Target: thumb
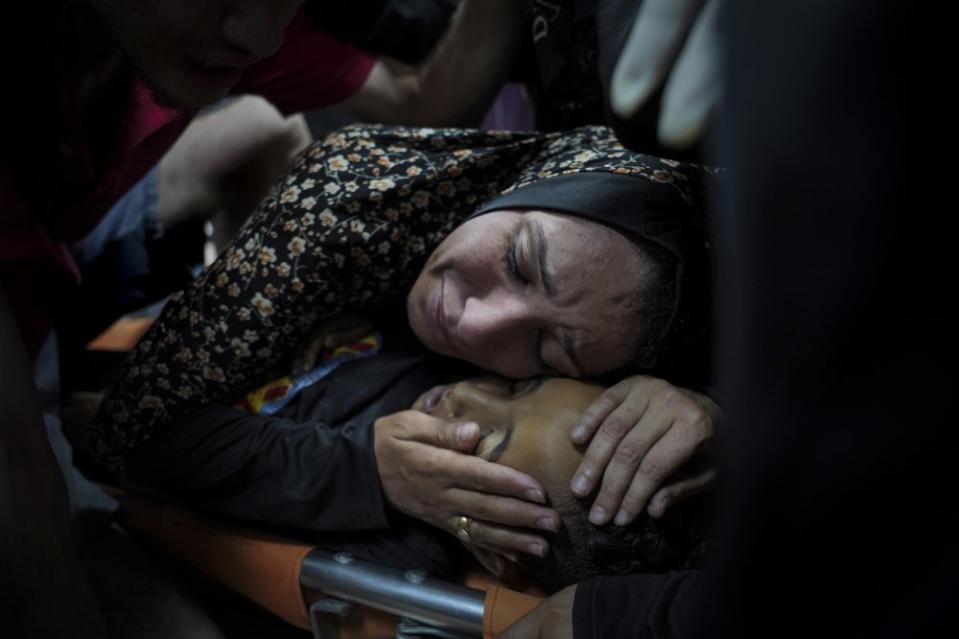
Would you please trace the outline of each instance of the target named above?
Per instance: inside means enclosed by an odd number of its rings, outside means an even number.
[[[407,439],[409,439],[443,448],[465,452],[470,452],[477,446],[480,434],[479,424],[472,422],[450,421],[433,417],[417,411],[407,411]]]
[[[480,432],[479,426],[474,422],[447,422],[441,420],[442,440],[446,447],[463,452],[470,452],[474,450],[478,444]]]

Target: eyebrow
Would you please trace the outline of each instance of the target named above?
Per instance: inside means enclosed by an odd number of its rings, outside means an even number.
[[[488,462],[496,463],[509,445],[513,432],[513,424],[508,424],[505,430],[505,434],[503,438],[491,451],[487,460]]]

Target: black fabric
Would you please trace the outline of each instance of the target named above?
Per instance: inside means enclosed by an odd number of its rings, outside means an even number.
[[[372,424],[378,417],[408,409],[417,396],[441,380],[440,367],[424,354],[392,349],[373,357],[344,362],[326,378],[303,390],[274,416],[262,415],[224,405],[209,405],[175,421],[162,433],[135,450],[131,458],[131,480],[161,489],[168,495],[189,499],[190,504],[203,510],[241,520],[320,531],[387,528],[389,521],[379,484],[373,448]]]
[[[595,0],[562,0],[558,2],[530,2],[529,26],[532,43],[531,51],[535,70],[528,82],[534,101],[537,127],[542,130],[553,131],[564,130],[592,124],[605,124],[605,102],[597,70],[598,43],[595,16]]]
[[[389,56],[410,64],[421,62],[427,57],[448,27],[456,4],[455,0],[353,0],[349,2],[331,2],[327,0],[309,0],[305,6],[306,13],[312,17],[320,28],[343,41],[349,42],[371,53]]]
[[[817,2],[731,3],[726,18],[729,56],[719,149],[730,173],[715,217],[718,278],[721,295],[717,378],[731,427],[721,438],[728,485],[720,511],[720,546],[713,572],[717,621],[701,633],[734,637],[851,637],[954,636],[959,623],[954,593],[959,592],[959,486],[952,471],[959,451],[953,396],[957,387],[954,241],[931,210],[952,199],[952,192],[928,178],[927,167],[946,163],[945,157],[926,157],[913,146],[919,138],[934,139],[921,95],[920,70],[928,56],[918,36],[931,17],[911,3]]]
[[[417,568],[434,574],[453,575],[463,564],[463,553],[455,539],[425,524],[390,510],[381,493],[373,447],[373,423],[377,418],[409,408],[419,394],[459,373],[433,356],[395,345],[374,357],[344,362],[325,379],[303,390],[274,416],[261,415],[223,405],[210,405],[176,421],[160,435],[149,440],[131,455],[131,481],[161,489],[163,495],[208,513],[251,524],[315,543],[328,550],[350,552],[359,557],[397,568]]]
[[[685,571],[657,575],[601,576],[578,583],[573,606],[573,630],[575,639],[623,639],[640,637],[649,639],[685,636],[696,623],[698,616],[696,604],[704,586],[703,573],[698,571]]]
[[[929,14],[909,3],[803,1],[726,3],[725,37],[729,50],[717,149],[728,170],[714,222],[719,299],[716,382],[723,396],[728,426],[722,433],[717,535],[706,588],[682,595],[697,618],[694,629],[667,634],[674,637],[953,637],[959,627],[959,486],[953,472],[959,449],[954,403],[957,359],[953,236],[935,212],[953,197],[943,183],[929,179],[928,166],[947,166],[946,159],[916,151],[917,139],[936,140],[941,117],[915,108],[924,61],[937,57],[924,50],[918,34],[932,31]],[[648,608],[640,593],[630,605],[601,611],[637,625]]]
[[[531,62],[526,81],[534,100],[537,126],[543,130],[563,130],[591,124],[603,124],[611,127],[620,141],[628,148],[639,152],[687,161],[701,161],[704,150],[698,145],[681,150],[662,147],[656,136],[662,92],[662,85],[639,112],[627,120],[621,119],[610,110],[608,97],[612,75],[642,0],[561,0],[546,2],[533,0],[530,4]]]

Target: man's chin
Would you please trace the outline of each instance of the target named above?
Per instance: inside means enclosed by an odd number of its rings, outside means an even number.
[[[216,91],[212,90],[208,91],[170,90],[158,83],[151,82],[147,80],[146,84],[155,103],[166,108],[178,110],[198,110],[215,102],[228,95],[229,89]]]
[[[134,71],[148,89],[154,102],[163,107],[176,110],[197,110],[209,105],[226,96],[229,92],[229,87],[217,88],[212,87],[204,88],[194,87],[184,78],[176,77],[160,80],[138,66],[134,65]]]

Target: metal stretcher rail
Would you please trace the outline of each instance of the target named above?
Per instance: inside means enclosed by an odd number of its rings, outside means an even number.
[[[413,570],[405,571],[372,564],[343,553],[333,554],[315,549],[304,558],[299,581],[303,586],[349,602],[364,605],[441,628],[481,636],[483,632],[484,604],[486,592],[446,582],[426,576],[424,572]]]

